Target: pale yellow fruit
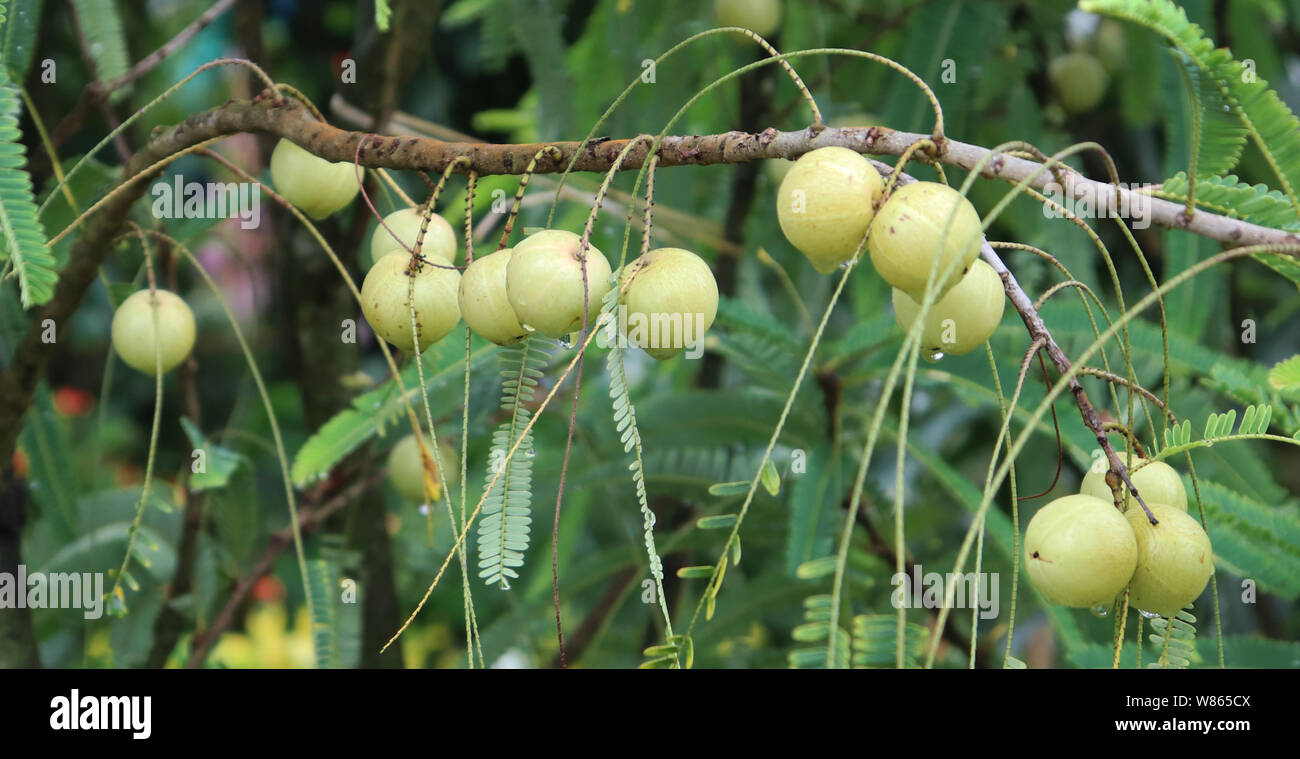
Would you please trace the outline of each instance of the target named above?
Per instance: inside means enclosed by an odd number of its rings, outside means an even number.
[[[680,248],[659,248],[627,266],[620,282],[631,280],[623,292],[622,304],[626,306],[626,328],[629,341],[658,360],[670,359],[689,345],[696,348],[716,317],[719,296],[716,281],[710,267],[696,254]]]
[[[1129,606],[1143,611],[1169,617],[1200,596],[1213,573],[1213,553],[1209,538],[1197,520],[1176,507],[1148,501],[1147,505],[1159,523],[1153,526],[1139,505],[1127,512],[1126,517],[1136,537],[1138,559],[1130,590]]]
[[[1142,499],[1146,504],[1159,503],[1175,507],[1185,512],[1189,509],[1185,487],[1177,471],[1162,461],[1150,461],[1134,455],[1129,470],[1129,476]],[[1115,497],[1106,482],[1107,466],[1102,462],[1102,471],[1096,473],[1091,466],[1083,477],[1079,492],[1093,496],[1113,503]],[[1127,485],[1120,484],[1125,496],[1124,506],[1126,511],[1140,507],[1127,491]],[[1121,461],[1127,461],[1125,453],[1119,452]]]
[[[1079,608],[1107,607],[1123,590],[1133,576],[1138,560],[1138,549],[1133,530],[1111,503],[1087,495],[1071,495],[1056,499],[1038,511],[1030,521],[1025,537],[1026,572],[1032,584],[1049,604]]]
[[[817,271],[828,274],[852,258],[861,243],[875,212],[873,204],[883,194],[883,182],[878,172],[865,157],[847,148],[827,147],[812,151],[800,157],[785,175],[778,192],[777,208],[779,224],[787,240],[807,257]]]
[[[565,230],[541,230],[529,236],[516,245],[507,268],[507,296],[522,327],[552,338],[563,338],[582,328],[584,320],[584,299],[587,307],[586,320],[589,327],[593,328],[602,305],[602,298],[609,288],[610,267],[604,255],[592,245],[587,248],[585,259],[587,285],[584,298],[583,277],[583,262],[579,255],[581,237]]]
[[[507,269],[513,253],[513,249],[505,249],[476,259],[464,270],[459,287],[459,305],[462,317],[473,332],[499,345],[510,345],[528,337],[528,331],[523,328],[515,314],[507,295]]]
[[[421,226],[421,212],[413,207],[396,211],[383,218],[389,229],[380,224],[375,227],[369,247],[370,265],[385,253],[396,249],[413,248]],[[430,217],[421,250],[422,254],[432,254],[453,262],[457,259],[458,237],[449,223],[440,215],[433,213]],[[392,233],[396,233],[401,242],[395,240]]]
[[[732,26],[746,28],[765,38],[773,34],[779,27],[781,20],[781,0],[718,0],[715,4],[715,17],[719,26]]]
[[[354,164],[346,162],[330,162],[315,155],[286,139],[281,139],[273,151],[270,163],[270,171],[274,188],[278,193],[313,219],[320,220],[347,206],[357,194],[359,188]]]
[[[1052,60],[1048,68],[1048,75],[1062,107],[1067,113],[1074,114],[1090,111],[1100,103],[1109,85],[1109,75],[1105,67],[1096,57],[1088,53],[1079,51],[1064,54]]]
[[[164,373],[179,365],[190,353],[195,343],[196,327],[192,311],[182,298],[167,290],[156,290],[156,299],[150,299],[150,290],[139,290],[127,297],[114,313],[111,326],[111,338],[114,349],[127,365],[151,376],[156,374],[158,354],[161,353],[161,366]],[[155,331],[153,304],[157,304],[157,331]]]
[[[996,331],[1003,315],[1006,299],[1002,281],[994,269],[982,260],[976,259],[959,283],[932,305],[923,327],[921,348],[923,355],[944,354],[963,355],[979,347]],[[898,326],[905,331],[909,330],[919,314],[920,304],[901,290],[894,288],[891,295]]]
[[[936,274],[940,295],[956,285],[979,254],[982,238],[980,218],[973,206],[956,190],[942,184],[931,182],[915,182],[896,189],[879,211],[868,242],[871,260],[876,270],[885,281],[920,301],[935,258],[939,259]],[[945,268],[952,266],[946,279],[942,278]]]
[[[390,451],[387,461],[388,476],[394,488],[403,498],[415,503],[422,503],[426,501],[424,485],[424,472],[418,442],[414,435],[408,435],[396,444]],[[437,488],[456,486],[459,475],[459,458],[455,449],[444,440],[439,442],[438,447],[442,462],[447,471],[446,478],[438,476],[437,458],[429,451],[432,477]],[[426,447],[429,443],[427,436],[425,440]],[[433,495],[440,495],[440,490]]]
[[[407,272],[412,255],[401,250],[388,253],[375,264],[365,278],[361,291],[362,309],[367,321],[378,336],[404,351],[414,351],[408,288],[411,278]],[[461,276],[451,265],[447,260],[436,256],[424,256],[427,260],[415,277],[414,300],[421,352],[447,335],[460,320],[457,292]]]

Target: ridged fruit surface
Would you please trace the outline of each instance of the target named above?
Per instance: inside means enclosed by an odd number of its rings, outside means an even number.
[[[484,338],[499,345],[510,345],[528,337],[528,331],[522,327],[509,301],[506,288],[507,270],[514,250],[508,248],[475,259],[462,274],[458,293],[461,316],[472,331]]]
[[[1188,508],[1188,500],[1184,484],[1178,472],[1169,465],[1161,461],[1148,462],[1143,458],[1133,455],[1129,475],[1141,498],[1148,504],[1159,503],[1172,506],[1186,512]],[[1113,502],[1115,497],[1106,482],[1107,467],[1097,473],[1090,467],[1083,477],[1079,492]],[[1125,493],[1125,511],[1139,507],[1125,485],[1120,485]],[[1122,462],[1126,460],[1126,453],[1118,452]]]
[[[852,258],[862,240],[875,213],[873,203],[883,194],[883,182],[879,174],[866,158],[851,150],[840,147],[825,147],[803,154],[786,172],[779,188],[777,203],[778,222],[787,240],[807,257],[817,271],[828,274]]]
[[[623,281],[631,280],[623,292],[622,302],[626,307],[627,332],[630,342],[660,361],[671,358],[691,344],[701,340],[715,319],[718,305],[718,289],[712,270],[705,261],[692,252],[679,248],[661,248],[650,251],[645,257],[627,266],[623,274]]]
[[[1148,506],[1157,520],[1158,525],[1151,525],[1146,513],[1138,505],[1125,514],[1136,536],[1138,555],[1136,570],[1133,577],[1129,601],[1132,608],[1169,617],[1200,596],[1206,587],[1213,572],[1213,554],[1210,540],[1198,521],[1187,513],[1174,507],[1147,501]]]
[[[384,221],[392,231],[392,233],[381,224],[376,226],[371,238],[369,249],[371,265],[388,252],[413,248],[421,225],[421,212],[414,207],[396,211],[384,217]],[[432,213],[421,248],[421,253],[430,253],[453,262],[457,259],[458,236],[451,226],[440,214]],[[406,248],[391,234],[395,232]]]
[[[931,306],[923,328],[921,350],[923,355],[943,354],[962,355],[980,347],[996,330],[1003,316],[1006,298],[1002,281],[993,268],[982,260],[977,259],[959,283]],[[892,297],[896,321],[902,330],[909,330],[919,314],[920,304],[901,290],[893,288]]]
[[[979,254],[982,238],[980,218],[973,206],[958,191],[940,183],[915,182],[896,189],[878,212],[868,243],[872,264],[885,281],[920,301],[936,255],[939,259],[935,277],[942,277],[946,267],[953,266],[946,279],[940,279],[939,293],[943,294],[958,283]]]
[[[1035,513],[1028,526],[1025,537],[1025,568],[1030,581],[1049,604],[1078,608],[1108,606],[1123,590],[1133,576],[1138,560],[1138,548],[1133,529],[1111,503],[1086,495],[1071,495],[1056,499]]]
[[[415,350],[411,325],[408,266],[411,260],[410,253],[395,251],[381,258],[371,269],[364,280],[361,292],[363,312],[367,321],[378,336],[407,353]],[[460,320],[457,292],[461,276],[451,265],[446,259],[430,255],[415,277],[414,300],[421,352],[447,335]]]
[[[414,503],[422,503],[426,501],[422,465],[418,442],[414,435],[408,435],[396,444],[390,451],[387,461],[388,476],[394,488],[403,498]],[[431,470],[437,487],[450,487],[457,484],[459,473],[459,458],[456,450],[445,441],[441,441],[438,446],[443,465],[448,470],[445,478],[438,476],[437,461],[430,450]]]
[[[581,239],[577,234],[564,230],[541,230],[530,235],[516,245],[507,268],[507,293],[509,301],[521,325],[525,328],[553,338],[563,338],[582,328],[584,311],[583,264],[578,255]],[[609,287],[610,267],[604,255],[592,245],[586,251],[586,300],[588,326],[593,328],[602,305],[602,299]]]

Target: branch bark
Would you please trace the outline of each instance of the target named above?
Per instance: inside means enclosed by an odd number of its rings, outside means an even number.
[[[144,194],[148,180],[160,172],[143,173],[147,167],[203,140],[247,131],[287,138],[329,161],[351,161],[365,133],[345,131],[316,120],[302,104],[264,95],[252,101],[231,101],[158,132],[125,166],[118,189],[86,219],[50,302],[36,312],[34,322],[0,378],[0,462],[11,458],[22,418],[52,350],[41,338],[46,319],[63,328],[77,307],[132,205]],[[924,136],[880,127],[808,129],[784,132],[769,128],[758,133],[730,132],[711,135],[666,137],[658,148],[660,167],[737,163],[772,158],[794,158],[819,147],[839,145],[865,153],[898,155]],[[369,138],[360,153],[360,164],[374,168],[441,170],[460,157],[468,161],[459,169],[485,175],[520,174],[544,144],[496,145],[412,137]],[[1183,229],[1230,246],[1254,244],[1300,244],[1300,236],[1203,211],[1187,216],[1180,204],[1149,198],[1150,219],[1161,226]],[[601,138],[584,145],[572,141],[549,144],[558,149],[558,159],[543,157],[535,170],[541,173],[561,172],[572,161],[577,172],[605,172],[628,141]],[[1137,194],[1063,170],[1064,189],[1071,196],[1117,201],[1119,208],[1132,208]],[[1064,356],[1013,277],[1005,277],[1009,294],[1033,336],[1049,337],[1049,355],[1060,370]],[[1001,155],[982,171],[982,175],[1015,183],[1041,169],[1037,162]],[[984,148],[946,138],[937,157],[946,163],[971,169],[990,153]],[[638,169],[647,158],[648,145],[635,146],[622,165],[623,170]],[[986,248],[984,256],[1001,273],[1010,274],[995,254]],[[1031,184],[1040,190],[1056,178],[1046,171]],[[1093,421],[1084,406],[1080,406],[1086,422]]]

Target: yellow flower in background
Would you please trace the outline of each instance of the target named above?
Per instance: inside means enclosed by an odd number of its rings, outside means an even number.
[[[213,651],[209,659],[212,664],[232,668],[313,668],[314,661],[309,618],[305,608],[300,608],[296,614],[292,629],[287,629],[287,613],[283,603],[263,603],[253,608],[247,616],[245,633],[226,633]]]

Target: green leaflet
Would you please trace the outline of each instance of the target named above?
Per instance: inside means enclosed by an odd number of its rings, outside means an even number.
[[[1261,590],[1292,599],[1300,598],[1300,505],[1293,501],[1280,504],[1266,504],[1249,498],[1214,482],[1201,480],[1199,484],[1206,515],[1206,528],[1212,543],[1217,565],[1237,576],[1255,581]],[[1193,503],[1189,510],[1194,516],[1198,513]]]
[[[376,0],[375,5],[374,14],[376,28],[381,32],[388,32],[390,27],[390,22],[392,11],[389,0]]]
[[[11,80],[20,83],[24,81],[31,65],[36,47],[36,38],[44,0],[7,0],[0,3],[0,58]]]
[[[894,668],[896,663],[897,633],[897,620],[892,614],[859,615],[854,618],[853,653],[852,663],[855,668]],[[921,625],[908,622],[904,631],[905,643],[904,654],[905,668],[915,668],[919,666],[929,641],[929,629]]]
[[[127,48],[120,15],[114,0],[72,0],[72,4],[79,26],[86,37],[87,49],[94,61],[98,80],[107,83],[125,74],[130,65],[130,57]],[[126,93],[127,88],[122,88],[110,95],[110,100],[117,101]]]
[[[27,308],[47,302],[52,296],[58,278],[55,261],[49,250],[44,230],[38,220],[31,179],[26,169],[26,158],[18,123],[20,108],[19,94],[4,72],[0,70],[0,263],[10,260],[18,277],[22,305]]]
[[[1292,231],[1300,231],[1295,209],[1283,194],[1261,184],[1251,185],[1239,182],[1236,176],[1202,177],[1197,180],[1195,188],[1195,199],[1198,207],[1260,225]],[[1258,253],[1251,256],[1296,283],[1300,285],[1300,263],[1293,257],[1269,253]],[[1163,183],[1160,196],[1185,201],[1190,191],[1187,174],[1180,172]]]
[[[232,450],[212,443],[205,438],[201,430],[187,417],[181,417],[179,422],[194,449],[193,453],[203,452],[203,471],[194,471],[193,464],[198,462],[192,457],[191,474],[188,485],[190,490],[195,492],[224,488],[240,465],[248,459]]]
[[[1278,363],[1269,371],[1268,380],[1270,386],[1291,398],[1300,398],[1300,355],[1295,355]]]
[[[336,464],[376,434],[382,434],[386,426],[398,419],[405,409],[405,401],[416,403],[419,391],[416,367],[412,364],[403,370],[402,375],[407,392],[405,400],[399,393],[392,379],[353,400],[352,407],[340,412],[322,426],[304,444],[295,456],[291,469],[292,481],[300,488],[325,477]],[[463,347],[445,339],[426,350],[422,357],[426,364],[426,383],[431,408],[435,417],[458,406],[461,392],[440,392],[462,377],[464,361]],[[470,356],[471,368],[481,367],[493,348],[485,347],[477,350]],[[430,372],[429,365],[439,368]]]
[[[1300,643],[1289,641],[1280,641],[1242,635],[1225,635],[1222,640],[1225,663],[1228,668],[1300,668]],[[1074,666],[1082,668],[1107,669],[1112,666],[1113,651],[1110,646],[1097,643],[1090,643],[1069,653],[1069,661]],[[1192,668],[1218,668],[1217,640],[1198,636],[1194,642],[1196,657],[1188,660]],[[1120,668],[1133,668],[1136,662],[1137,646],[1131,640],[1126,642],[1120,664]],[[1151,644],[1149,640],[1143,644],[1143,661],[1148,664],[1152,661]]]
[[[1192,107],[1191,153],[1188,173],[1195,177],[1215,176],[1235,168],[1240,158],[1246,141],[1247,131],[1210,74],[1202,69],[1192,57],[1177,48],[1171,51],[1187,85]]]
[[[1082,0],[1080,9],[1112,16],[1145,26],[1162,36],[1207,78],[1206,90],[1211,82],[1219,91],[1222,102],[1237,113],[1244,128],[1277,176],[1284,194],[1295,209],[1300,208],[1300,122],[1266,82],[1253,74],[1253,70],[1234,58],[1228,48],[1215,48],[1213,41],[1205,37],[1198,26],[1189,22],[1183,9],[1168,0]],[[1206,139],[1220,140],[1227,135],[1209,135]]]
[[[311,633],[317,669],[338,669],[340,662],[339,629],[339,580],[336,566],[328,560],[312,559],[307,562],[308,578],[312,600],[313,617],[311,621]]]
[[[786,658],[791,669],[846,669],[850,667],[852,638],[848,630],[841,628],[836,637],[835,657],[833,662],[827,662],[827,641],[830,631],[830,605],[832,601],[830,594],[820,593],[804,598],[804,623],[793,629],[792,636],[795,641],[813,645],[792,649]],[[833,557],[825,557],[833,559],[829,569],[834,570]]]
[[[1153,633],[1149,635],[1149,641],[1154,646],[1153,653],[1157,656],[1156,660],[1148,663],[1146,667],[1156,669],[1185,669],[1201,659],[1195,648],[1196,629],[1195,624],[1197,618],[1185,609],[1180,611],[1172,618],[1154,618],[1150,622]]]
[[[515,569],[522,566],[530,539],[532,483],[533,435],[523,431],[532,416],[526,405],[533,399],[539,378],[551,359],[546,339],[534,335],[518,344],[500,349],[502,385],[501,409],[507,412],[508,418],[494,431],[485,480],[486,493],[479,522],[478,548],[479,552],[479,576],[489,585],[497,584],[503,591],[510,588],[510,579],[519,578]]]

